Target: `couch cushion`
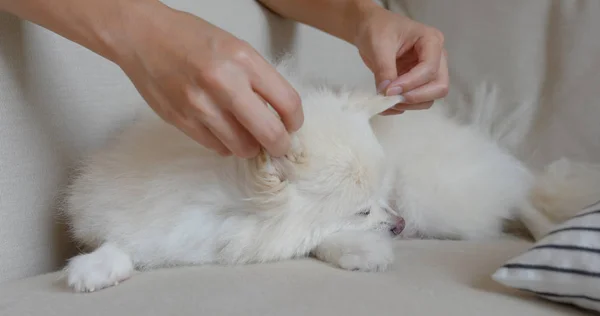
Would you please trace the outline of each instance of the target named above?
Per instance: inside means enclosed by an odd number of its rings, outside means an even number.
[[[472,315],[476,316],[513,315],[543,316],[562,315],[584,315],[582,311],[541,300],[503,287],[491,280],[490,274],[505,261],[528,248],[531,244],[527,242],[506,240],[490,242],[420,241],[400,241],[395,244],[397,259],[391,271],[384,273],[363,273],[343,271],[311,259],[235,267],[191,267],[156,270],[138,274],[116,287],[89,294],[74,294],[64,286],[59,274],[50,274],[5,284],[0,289],[0,315],[81,315],[148,315],[335,315]]]

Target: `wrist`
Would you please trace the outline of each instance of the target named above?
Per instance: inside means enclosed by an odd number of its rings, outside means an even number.
[[[101,55],[119,65],[121,65],[126,60],[130,59],[136,54],[135,49],[135,45],[140,42],[140,38],[151,37],[152,27],[155,21],[163,16],[163,10],[173,10],[158,0],[115,0],[119,3],[118,10],[107,23],[102,24],[98,24],[94,31],[100,45],[105,53]]]
[[[89,24],[90,32],[89,38],[94,39],[88,48],[108,59],[120,66],[122,65],[123,61],[130,59],[135,53],[135,46],[139,41],[139,37],[151,37],[151,24],[162,15],[164,10],[173,10],[158,0],[110,0],[115,4],[106,10],[106,15],[100,15],[105,19],[97,19]],[[98,0],[108,2],[109,0]]]
[[[281,16],[309,25],[352,44],[354,44],[362,22],[368,16],[371,11],[382,8],[372,0],[258,0],[264,5]]]
[[[344,20],[342,24],[343,33],[338,36],[339,37],[347,42],[356,46],[357,39],[360,35],[365,23],[374,11],[381,10],[386,10],[371,0],[353,0],[347,2],[347,5],[344,11]]]

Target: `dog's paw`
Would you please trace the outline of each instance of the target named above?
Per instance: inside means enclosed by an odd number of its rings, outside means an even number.
[[[339,259],[337,263],[340,268],[353,271],[376,272],[381,272],[386,271],[393,262],[393,255],[392,251],[384,248],[376,249],[380,247],[375,246],[375,249],[362,249],[358,248],[343,254]]]
[[[376,234],[363,233],[361,234],[353,232],[351,233],[339,233],[329,238],[315,249],[314,255],[322,261],[328,262],[341,268],[352,271],[377,272],[381,272],[386,271],[393,262],[394,256],[390,240]]]
[[[71,259],[66,268],[68,285],[77,292],[92,292],[115,285],[129,278],[132,274],[134,269],[130,257],[125,253],[113,246],[105,244],[92,253],[79,255]]]

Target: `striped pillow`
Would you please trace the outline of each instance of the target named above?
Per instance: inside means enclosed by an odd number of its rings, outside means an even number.
[[[599,202],[558,226],[555,230],[549,233],[526,252],[510,260],[493,274],[493,279],[507,286],[534,293],[546,299],[575,305],[600,312],[600,202]]]

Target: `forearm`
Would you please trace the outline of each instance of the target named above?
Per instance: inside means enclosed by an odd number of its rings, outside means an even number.
[[[140,4],[154,2],[156,0],[0,0],[0,11],[4,11],[39,25],[87,48],[108,59],[115,61],[126,40],[125,24],[140,17],[131,16],[133,5],[142,8]]]
[[[356,36],[359,23],[364,15],[370,10],[374,8],[380,7],[371,0],[257,0],[275,12],[282,16],[314,27],[348,42],[353,43]]]

